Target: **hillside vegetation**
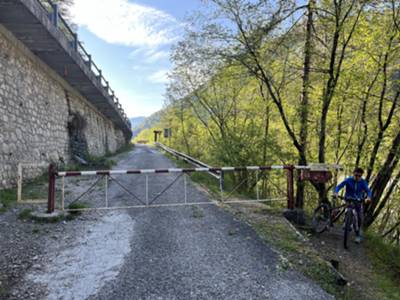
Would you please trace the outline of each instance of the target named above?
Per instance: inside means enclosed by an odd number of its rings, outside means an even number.
[[[399,108],[400,94],[400,3],[394,0],[370,1],[349,0],[333,1],[284,1],[211,0],[206,2],[206,9],[196,12],[188,23],[185,38],[176,45],[173,57],[174,67],[167,95],[167,107],[155,129],[172,128],[171,146],[213,165],[264,165],[280,163],[306,164],[312,162],[342,164],[348,170],[361,165],[366,171],[366,178],[373,190],[373,203],[366,212],[365,225],[384,237],[389,243],[400,244],[400,202],[398,193],[400,148]],[[317,203],[327,199],[331,188],[341,174],[335,174],[332,183],[311,185],[298,181],[296,188],[296,207],[310,209]],[[267,195],[269,184],[261,184],[262,192]],[[152,141],[152,129],[144,134]],[[253,175],[241,174],[236,180]]]

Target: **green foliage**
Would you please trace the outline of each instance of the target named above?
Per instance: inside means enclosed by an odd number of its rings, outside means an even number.
[[[30,219],[32,211],[31,209],[24,209],[19,213],[18,218],[21,220],[26,220]]]
[[[69,209],[73,211],[70,211],[70,215],[73,216],[77,216],[82,214],[82,211],[79,210],[85,209],[89,207],[88,204],[81,202],[73,202],[68,206],[68,210]]]
[[[121,154],[126,153],[133,150],[135,144],[129,143],[119,148],[115,153],[108,153],[103,156],[98,156],[88,155],[86,158],[88,165],[74,164],[62,165],[57,168],[61,171],[79,171],[99,169],[108,170],[112,168],[112,167],[116,165],[116,161],[111,158]]]
[[[2,205],[1,209],[0,207],[0,212],[4,212],[8,209],[15,205],[17,198],[17,193],[16,189],[3,189],[5,190],[0,190],[0,202]]]
[[[304,195],[305,211],[311,211],[327,194],[328,187],[337,184],[356,164],[367,169],[367,178],[375,190],[373,204],[368,212],[366,224],[378,223],[381,231],[399,220],[400,198],[394,177],[400,178],[399,156],[400,150],[399,110],[400,54],[400,8],[389,1],[368,2],[360,1],[312,1],[311,12],[313,11],[311,45],[306,46],[309,9],[304,7],[294,13],[296,5],[301,8],[301,1],[260,1],[255,4],[250,1],[209,1],[207,13],[199,12],[194,25],[188,26],[184,39],[176,45],[173,57],[174,67],[167,93],[168,106],[159,114],[159,122],[139,134],[138,139],[153,141],[153,129],[172,128],[172,138],[161,138],[161,142],[213,166],[227,166],[293,164],[301,162],[340,163],[348,171],[337,173],[328,185],[306,185]],[[282,177],[272,176],[258,185],[263,196],[272,197],[279,194],[279,189],[286,184]],[[251,174],[247,173],[229,179],[234,185]],[[246,186],[240,193],[254,196],[254,187]],[[389,204],[394,213],[382,215]],[[306,58],[310,59],[309,70],[305,66]],[[302,103],[307,93],[308,103]],[[301,117],[307,111],[306,121]],[[287,15],[299,17],[291,20]]]
[[[373,262],[375,270],[375,280],[378,285],[385,293],[385,299],[400,299],[400,259],[399,261],[400,253],[400,248],[397,246],[388,244],[383,241],[383,239],[376,235],[371,233],[367,235],[366,242],[368,253]]]

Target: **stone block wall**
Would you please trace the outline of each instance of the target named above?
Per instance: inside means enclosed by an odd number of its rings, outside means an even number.
[[[16,183],[18,163],[70,162],[74,155],[84,156],[89,155],[100,156],[110,152],[114,152],[126,143],[123,132],[78,93],[50,68],[32,53],[9,32],[0,25],[0,188],[10,187]],[[33,169],[31,176],[37,175]],[[29,177],[31,174],[23,174]]]

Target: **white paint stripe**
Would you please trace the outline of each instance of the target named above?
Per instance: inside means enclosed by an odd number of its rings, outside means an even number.
[[[97,172],[109,172],[110,175],[127,174],[130,170],[115,170],[107,171],[101,170],[99,171],[91,171],[73,172],[80,174],[74,176],[80,176],[78,175],[85,176],[97,175]],[[159,173],[165,173],[165,169],[140,169],[138,170],[132,170],[141,173],[157,173],[158,170],[163,170],[164,172]],[[249,170],[259,170],[269,166],[247,166],[238,168],[243,168]],[[181,168],[169,168],[166,172],[173,173],[179,173],[185,170]],[[210,168],[204,167],[193,168],[196,172],[210,172]],[[286,167],[282,165],[273,165],[268,168],[275,169],[283,169]],[[235,171],[235,167],[222,167],[221,170],[224,171]],[[71,172],[57,172],[57,175],[61,177],[66,176]],[[309,166],[295,166],[296,169],[309,169]]]
[[[96,175],[96,171],[83,171],[82,173],[81,171],[81,176],[87,176]]]
[[[249,166],[245,168],[248,170],[260,170],[260,167],[258,166]]]
[[[296,164],[295,169],[310,169],[310,166],[298,165],[297,166]]]
[[[222,169],[221,167],[222,171],[233,171],[236,169],[233,167],[222,167]]]
[[[110,171],[110,175],[126,174],[127,174],[127,170],[112,170],[114,171]]]
[[[204,172],[205,171],[209,171],[209,168],[195,168],[195,171]]]
[[[168,169],[168,172],[183,172],[183,169],[177,168],[172,168]]]
[[[284,169],[284,166],[281,166],[273,165],[272,164],[271,169]]]
[[[143,169],[145,170],[140,170],[141,173],[154,173],[157,171],[154,169]]]

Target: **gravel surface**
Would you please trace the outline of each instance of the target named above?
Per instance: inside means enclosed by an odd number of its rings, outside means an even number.
[[[2,236],[1,251],[19,259],[16,264],[25,266],[12,276],[12,260],[0,257],[0,271],[5,271],[9,279],[10,299],[219,299],[333,299],[318,286],[301,275],[285,269],[280,256],[261,240],[250,226],[236,219],[223,209],[213,205],[186,206],[120,210],[86,213],[77,219],[57,224],[37,224],[11,220],[11,214],[0,216],[0,221],[11,224],[5,229],[0,226]],[[138,145],[128,156],[121,160],[116,168],[162,168],[173,167],[172,163],[156,149]],[[119,182],[145,202],[145,175],[117,176]],[[158,204],[184,202],[184,177],[180,177],[174,185],[153,202]],[[140,201],[129,195],[111,180],[109,184],[110,206],[141,204]],[[168,185],[176,178],[176,174],[148,175],[150,202]],[[208,202],[206,194],[200,191],[188,181],[188,202]],[[14,232],[20,234],[21,229],[22,233],[20,248],[3,244],[3,235],[8,234],[6,241],[12,241]],[[94,202],[95,207],[105,198],[98,189],[85,200]],[[39,230],[44,233],[32,238],[32,228],[36,226],[41,226]]]

